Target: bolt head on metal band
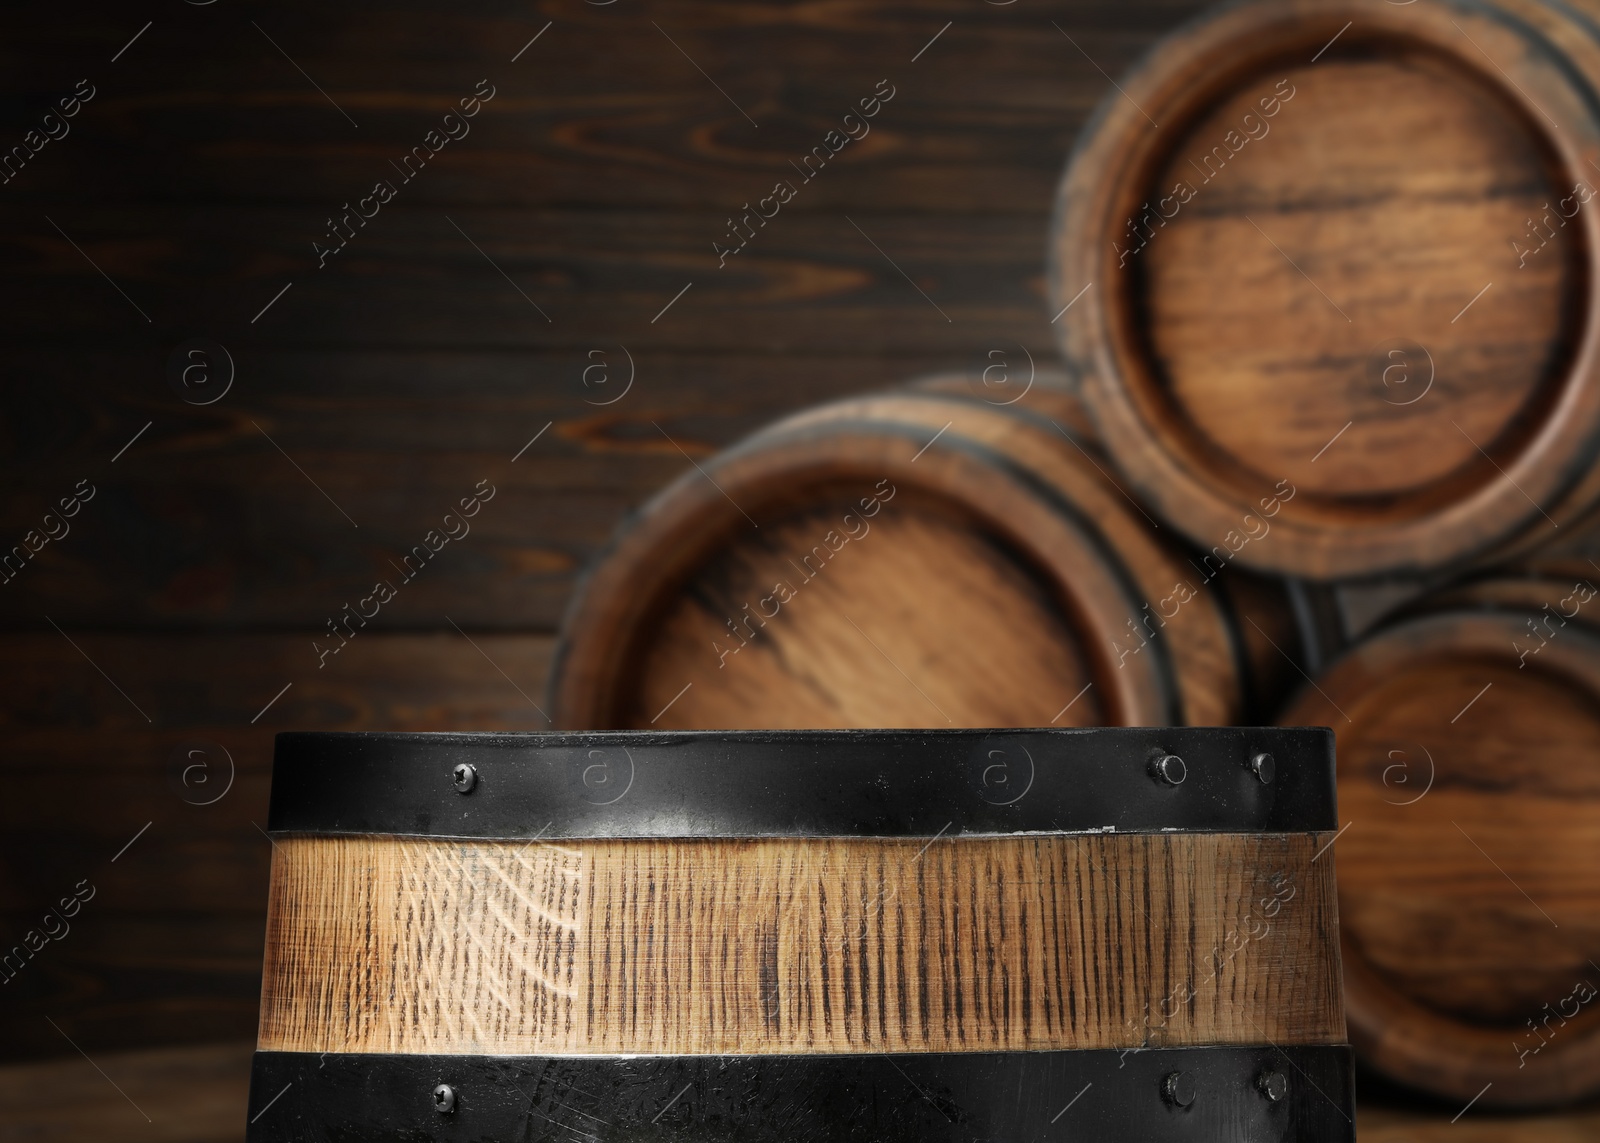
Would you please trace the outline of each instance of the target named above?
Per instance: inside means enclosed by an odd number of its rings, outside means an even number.
[[[1187,1108],[1194,1103],[1196,1096],[1195,1080],[1189,1073],[1180,1071],[1168,1074],[1164,1079],[1162,1085],[1162,1095],[1169,1104],[1180,1109]]]
[[[460,763],[453,768],[453,786],[460,793],[465,794],[471,791],[477,783],[477,770],[473,765],[466,763]]]
[[[1287,1078],[1281,1073],[1270,1070],[1262,1072],[1257,1078],[1256,1085],[1264,1097],[1271,1102],[1275,1103],[1280,1102],[1287,1097],[1289,1090],[1289,1084]]]
[[[1157,780],[1171,786],[1177,786],[1183,783],[1187,775],[1187,769],[1182,758],[1174,754],[1161,754],[1152,762],[1152,773]]]
[[[433,1090],[433,1100],[435,1109],[441,1114],[449,1114],[455,1111],[457,1099],[455,1089],[450,1084],[440,1084]]]
[[[1250,769],[1262,783],[1270,785],[1274,781],[1276,765],[1273,755],[1269,753],[1256,753],[1250,760]]]

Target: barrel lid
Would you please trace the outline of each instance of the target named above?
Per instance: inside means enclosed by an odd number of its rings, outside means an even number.
[[[1600,307],[1592,276],[1600,226],[1591,161],[1600,134],[1594,23],[1581,4],[1255,0],[1219,6],[1161,43],[1112,91],[1084,132],[1060,189],[1050,274],[1058,337],[1107,451],[1148,508],[1218,558],[1254,568],[1327,579],[1430,572],[1526,539],[1592,502],[1591,469],[1600,417]]]
[[[1600,1011],[1591,1003],[1600,974],[1600,871],[1596,864],[1596,807],[1600,802],[1600,641],[1592,625],[1595,584],[1511,578],[1484,580],[1435,594],[1405,617],[1361,641],[1303,692],[1284,714],[1283,721],[1335,724],[1344,825],[1338,845],[1340,933],[1350,1039],[1373,1063],[1396,1080],[1465,1102],[1481,1092],[1483,1105],[1528,1106],[1576,1100],[1600,1094]]]
[[[586,733],[282,733],[277,735],[268,830],[273,833],[384,834],[426,837],[560,839],[850,837],[943,837],[1029,833],[1304,832],[1336,829],[1333,736],[1327,728],[1135,728],[1015,730],[617,731]]]

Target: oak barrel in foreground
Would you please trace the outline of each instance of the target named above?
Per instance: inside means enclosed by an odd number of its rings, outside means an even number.
[[[864,1138],[885,1143],[1040,1137],[1049,1127],[1103,1140],[1353,1140],[1351,1060],[1344,1044],[1332,855],[1334,808],[1332,738],[1324,729],[1119,729],[1115,730],[525,734],[285,734],[278,737],[269,825],[274,851],[261,1021],[251,1094],[250,1143],[401,1138],[719,1139]]]
[[[1312,613],[1305,599],[1237,568],[1229,557],[1202,559],[1128,497],[1085,432],[1082,408],[1060,377],[1042,372],[988,400],[980,380],[950,376],[806,410],[698,464],[630,518],[577,592],[566,618],[550,686],[551,716],[563,728],[800,728],[1223,724],[1268,718],[1310,641],[1293,608]]]
[[[1081,139],[1059,192],[1050,279],[1065,357],[1085,376],[1084,396],[1109,454],[1154,512],[1210,551],[1277,510],[1270,541],[1241,547],[1237,559],[1248,566],[1319,578],[1426,572],[1537,543],[1598,499],[1600,416],[1594,252],[1600,248],[1600,99],[1600,28],[1591,5],[1514,0],[1389,4],[1352,0],[1266,0],[1222,7],[1160,43],[1105,101]]]
[[[1347,1007],[1353,1043],[1373,1063],[1396,1078],[1451,1098],[1508,1106],[1549,1105],[1600,1094],[1600,748],[1600,572],[1581,580],[1491,579],[1454,589],[1361,642],[1308,688],[1283,721],[1333,726],[1337,735],[1340,808],[1345,829],[1337,845]]]

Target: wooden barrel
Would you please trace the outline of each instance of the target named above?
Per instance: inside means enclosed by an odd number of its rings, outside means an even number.
[[[1373,1063],[1399,1080],[1463,1101],[1482,1093],[1483,1104],[1544,1105],[1600,1093],[1600,775],[1600,571],[1583,580],[1490,579],[1441,595],[1357,645],[1299,697],[1283,722],[1332,726],[1337,734],[1339,797],[1343,832],[1337,845],[1346,991],[1352,1041]]]
[[[1591,5],[1512,0],[1388,4],[1354,0],[1263,0],[1224,7],[1159,44],[1105,101],[1081,139],[1059,191],[1050,280],[1064,354],[1085,376],[1084,396],[1109,452],[1137,495],[1205,550],[1229,546],[1273,511],[1271,542],[1243,545],[1236,558],[1250,567],[1324,578],[1427,571],[1538,542],[1600,495],[1600,390],[1593,252],[1600,248],[1600,98],[1600,35]]]
[[[249,1143],[357,1139],[724,1140],[861,1139],[897,1143],[1064,1137],[1197,1143],[1258,1139],[1353,1143],[1351,1065],[1340,1001],[1333,860],[1321,852],[1334,835],[1332,738],[1325,730],[1141,729],[1051,731],[637,732],[587,734],[279,734],[268,825],[274,845],[261,1019],[250,1101]]]
[[[1029,389],[999,404],[959,375],[824,406],[791,417],[696,465],[628,521],[577,592],[564,625],[548,701],[555,726],[575,728],[806,728],[1231,723],[1268,709],[1296,663],[1315,656],[1317,635],[1294,618],[1314,611],[1307,600],[1218,560],[1198,557],[1132,500],[1083,432],[1083,411],[1061,377],[1040,372]]]

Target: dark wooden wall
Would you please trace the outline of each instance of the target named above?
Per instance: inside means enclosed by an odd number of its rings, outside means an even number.
[[[272,734],[281,728],[535,729],[552,638],[578,574],[626,512],[701,456],[787,410],[939,368],[980,365],[991,348],[1052,353],[1042,269],[1053,187],[1078,129],[1119,70],[1198,6],[1189,2],[654,2],[260,4],[17,5],[0,16],[0,146],[16,146],[84,78],[96,94],[0,191],[5,376],[0,402],[0,553],[12,550],[84,479],[95,495],[0,591],[0,944],[19,945],[53,902],[86,879],[95,896],[0,989],[0,1053],[9,1058],[118,1046],[254,1034],[269,841],[263,836]],[[237,378],[215,404],[187,404],[168,381],[169,355],[195,337],[225,345]],[[895,90],[866,135],[803,186],[791,167],[885,79]],[[393,166],[484,79],[495,91],[469,128],[403,186]],[[392,566],[483,479],[495,496],[410,584]],[[712,251],[732,214],[786,178],[798,193],[723,269]],[[400,588],[367,627],[321,667],[312,640],[383,578]],[[321,269],[311,244],[381,178],[398,193]],[[237,775],[214,805],[187,805],[172,757],[189,741],[211,744],[213,784],[188,789],[191,802],[223,789],[225,748]],[[614,371],[583,376],[600,350]]]

